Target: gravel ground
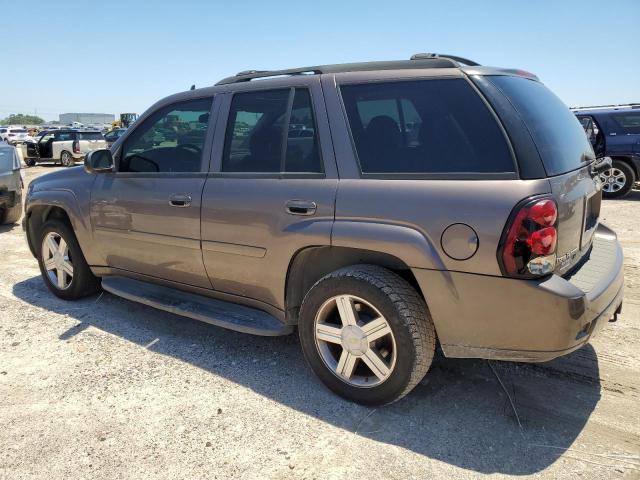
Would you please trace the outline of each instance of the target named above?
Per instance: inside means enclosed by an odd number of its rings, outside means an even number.
[[[305,366],[296,337],[265,338],[239,334],[142,306],[106,293],[74,303],[61,301],[47,292],[18,225],[0,230],[0,478],[76,478],[339,479],[382,478],[397,479],[501,477],[513,475],[549,478],[640,478],[640,281],[640,190],[623,200],[603,202],[602,220],[617,231],[625,249],[626,294],[623,314],[588,346],[560,360],[536,365],[439,358],[423,382],[408,397],[389,407],[371,409],[348,403],[329,393]],[[40,166],[24,170],[27,180],[56,167]],[[497,378],[501,379],[515,404],[517,419]]]

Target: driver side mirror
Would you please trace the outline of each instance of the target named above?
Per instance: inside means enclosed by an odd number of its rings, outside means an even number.
[[[93,174],[110,172],[114,172],[114,162],[112,154],[109,149],[100,149],[89,152],[86,156],[84,162],[85,171]]]

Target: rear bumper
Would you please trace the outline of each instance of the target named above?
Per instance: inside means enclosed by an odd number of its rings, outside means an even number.
[[[529,281],[452,272],[439,272],[414,269],[414,273],[425,295],[445,355],[449,357],[464,357],[533,362],[547,361],[574,351],[589,341],[621,309],[623,297],[623,254],[615,233],[601,225],[594,235],[594,243],[587,259],[570,275],[563,277],[555,275],[545,279]]]

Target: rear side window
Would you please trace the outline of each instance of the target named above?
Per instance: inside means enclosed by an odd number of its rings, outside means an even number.
[[[104,139],[103,135],[99,132],[79,132],[78,135],[78,139],[81,140],[100,140]]]
[[[494,117],[480,97],[464,79],[433,79],[435,80],[402,81],[341,86],[341,92],[362,173],[430,174],[457,173],[497,173],[514,172],[513,160],[505,138]]]
[[[53,135],[55,135],[56,140],[61,141],[75,140],[76,133],[74,132],[57,132]]]
[[[635,113],[621,113],[613,114],[612,116],[615,121],[626,134],[640,134],[640,112]]]
[[[289,89],[251,92],[235,94],[232,101],[226,133],[222,167],[223,172],[252,173],[322,173],[315,119],[310,94],[306,88]]]
[[[585,162],[594,158],[594,154],[592,148],[581,124],[576,117],[561,100],[540,82],[521,77],[505,76],[487,76],[486,78],[498,88],[506,96],[517,111],[527,127],[535,143],[544,165],[546,173],[550,176],[559,175],[581,167]]]

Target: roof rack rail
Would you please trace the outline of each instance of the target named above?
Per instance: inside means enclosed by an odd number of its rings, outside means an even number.
[[[480,64],[474,61],[458,56],[446,54],[428,53],[418,53],[411,56],[409,60],[413,60],[436,59],[441,58],[450,59],[456,62],[461,63],[468,66],[480,66]]]
[[[259,78],[263,78],[279,76],[310,74],[319,74],[323,73],[320,67],[305,67],[303,68],[298,68],[279,70],[250,70],[242,71],[233,76],[225,78],[216,83],[216,85],[232,84],[233,83],[244,82]]]
[[[223,85],[250,81],[255,79],[282,76],[363,71],[401,69],[432,68],[455,68],[463,64],[467,66],[479,66],[479,64],[466,58],[450,55],[443,55],[432,53],[421,53],[413,55],[409,60],[378,62],[367,62],[343,64],[313,66],[279,70],[248,70],[242,71],[233,76],[222,79],[215,85]]]

